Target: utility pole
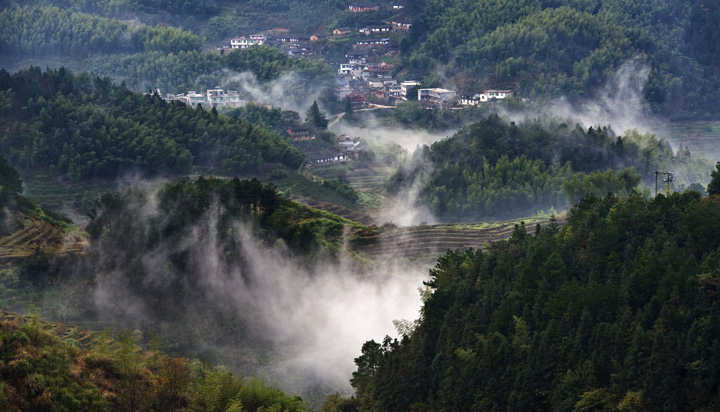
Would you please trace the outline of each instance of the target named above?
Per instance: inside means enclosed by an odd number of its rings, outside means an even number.
[[[675,180],[674,175],[672,172],[666,172],[667,178],[662,181],[666,183],[666,191],[668,197],[670,194],[670,189],[671,183]]]
[[[655,185],[655,197],[657,197],[658,189],[658,175],[664,175],[667,177],[662,181],[667,184],[666,185],[666,193],[668,197],[670,193],[670,187],[671,183],[675,180],[674,175],[672,172],[666,171],[667,172],[654,171],[656,184]]]

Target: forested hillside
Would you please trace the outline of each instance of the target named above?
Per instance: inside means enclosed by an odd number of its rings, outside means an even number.
[[[720,57],[717,38],[720,6],[713,2],[651,0],[639,2],[622,0],[600,1],[548,0],[486,1],[427,0],[411,28],[411,36],[401,45],[405,55],[400,70],[419,78],[436,72],[448,77],[447,81],[471,92],[485,88],[511,88],[524,97],[539,99],[566,95],[572,97],[592,95],[624,61],[636,58],[651,70],[643,95],[655,112],[676,117],[685,116],[712,116],[720,113],[720,106],[714,103],[720,95],[720,82],[714,74]]]
[[[441,219],[477,220],[529,215],[541,209],[563,209],[574,204],[589,192],[601,196],[611,192],[622,196],[627,194],[642,181],[654,188],[654,171],[671,171],[678,176],[675,188],[709,181],[710,163],[694,158],[686,147],[674,153],[668,143],[658,139],[653,135],[630,131],[618,137],[611,129],[590,127],[586,130],[576,125],[572,126],[557,120],[529,120],[516,124],[493,114],[484,119],[467,126],[451,137],[420,149],[398,171],[389,181],[389,190],[398,191],[419,183],[423,185],[419,201],[428,205],[433,213]]]
[[[635,192],[626,198],[587,196],[571,211],[564,227],[550,226],[530,235],[520,226],[508,241],[496,242],[486,251],[447,252],[432,271],[419,322],[401,340],[369,341],[363,346],[352,381],[357,398],[340,402],[347,411],[450,410],[521,410],[588,411],[594,410],[651,411],[717,410],[718,406],[720,317],[716,288],[720,279],[720,200],[716,195],[703,199],[695,192],[646,199]]]
[[[23,170],[42,170],[54,175],[77,179],[94,177],[113,178],[129,172],[139,172],[148,176],[200,172],[231,175],[257,174],[263,166],[274,163],[295,169],[302,164],[304,156],[279,135],[236,119],[200,108],[194,109],[177,102],[167,103],[156,95],[143,95],[112,84],[109,80],[85,74],[75,76],[62,68],[43,72],[37,67],[11,75],[0,69],[0,89],[5,106],[0,118],[5,127],[0,131],[0,146],[11,163]]]
[[[141,333],[128,331],[114,335],[104,333],[89,337],[81,347],[73,335],[66,333],[71,329],[59,324],[53,331],[33,313],[27,320],[12,314],[2,313],[3,317],[0,321],[0,339],[3,343],[0,353],[2,383],[0,387],[0,406],[3,410],[146,411],[194,410],[232,412],[245,410],[298,412],[309,410],[301,398],[289,396],[257,379],[243,379],[221,369],[215,369],[200,361],[166,356],[159,348],[156,340],[149,339],[151,349],[144,351],[138,345],[142,338]],[[61,331],[65,332],[62,337],[55,334]]]

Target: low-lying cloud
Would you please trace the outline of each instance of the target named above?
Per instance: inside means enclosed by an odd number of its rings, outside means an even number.
[[[218,231],[219,204],[201,220],[188,227],[179,241],[161,241],[152,249],[137,257],[144,272],[143,287],[164,292],[181,285],[186,300],[181,307],[165,307],[175,320],[171,324],[152,310],[163,304],[136,293],[124,270],[102,271],[105,255],[123,252],[102,252],[96,264],[98,272],[94,294],[96,311],[103,320],[126,326],[161,325],[159,329],[167,331],[174,327],[196,330],[202,351],[240,373],[266,376],[270,383],[292,392],[304,394],[318,387],[350,394],[349,380],[355,368],[354,362],[364,342],[371,339],[382,340],[385,335],[397,336],[392,321],[396,319],[415,319],[419,316],[420,300],[418,289],[427,277],[427,267],[392,266],[362,267],[348,256],[332,259],[318,258],[312,261],[292,255],[281,240],[271,247],[257,237],[251,224],[238,221],[220,230],[232,232],[233,251],[227,251],[227,239],[221,243]],[[198,282],[190,282],[173,269],[173,256],[186,254],[187,267]],[[230,315],[220,319],[202,317],[184,311],[205,305]],[[227,319],[241,318],[247,332],[258,334],[252,337],[238,336],[242,342],[233,343],[235,325],[227,325]],[[161,218],[152,201],[142,206],[138,216],[149,221]],[[256,357],[248,341],[261,342],[263,354]],[[229,266],[222,258],[230,254],[241,256],[240,260]]]

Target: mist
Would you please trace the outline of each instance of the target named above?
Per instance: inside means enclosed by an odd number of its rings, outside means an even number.
[[[589,97],[570,99],[564,96],[542,103],[542,107],[515,111],[507,110],[501,105],[496,112],[515,121],[520,121],[530,118],[552,117],[566,120],[570,124],[578,124],[584,128],[609,126],[617,135],[622,135],[631,130],[636,130],[641,133],[650,133],[667,140],[677,151],[678,143],[669,140],[666,132],[669,122],[653,113],[643,96],[643,90],[648,80],[651,68],[636,58],[627,61],[620,66],[604,85]]]
[[[321,255],[310,260],[293,255],[280,239],[271,246],[256,236],[257,231],[252,223],[237,220],[220,230],[232,232],[232,240],[221,242],[218,230],[222,207],[216,203],[200,220],[187,227],[181,237],[159,241],[154,248],[133,259],[139,266],[131,271],[145,273],[142,280],[131,280],[125,270],[108,270],[120,250],[107,251],[99,244],[97,259],[92,263],[97,273],[93,298],[96,312],[101,320],[125,327],[160,330],[160,334],[180,334],[192,342],[184,341],[185,345],[196,347],[199,354],[238,373],[265,376],[270,384],[292,393],[306,394],[317,393],[317,388],[351,394],[349,382],[363,343],[371,339],[379,341],[387,335],[397,337],[392,320],[418,318],[421,302],[418,290],[428,275],[428,267],[401,265],[361,265],[346,251],[334,258]],[[158,211],[156,197],[152,195],[133,205],[135,228],[164,218]],[[182,287],[183,304],[172,307],[136,293],[139,281],[143,290],[157,291],[158,300]],[[195,282],[174,268],[176,257],[183,255]],[[229,254],[241,256],[230,265],[223,259]],[[220,313],[218,317],[207,317],[206,313]],[[228,321],[241,319],[240,325]],[[235,245],[230,252],[227,244]]]
[[[207,76],[199,78],[195,84],[213,84],[227,90],[237,90],[241,97],[256,104],[265,104],[300,113],[301,115],[312,105],[313,101],[319,101],[323,92],[328,86],[327,84],[310,82],[302,74],[292,71],[284,73],[279,77],[267,82],[261,82],[253,72],[247,72],[239,73],[228,69],[224,69]]]
[[[339,135],[358,136],[367,144],[372,147],[387,145],[398,145],[405,151],[405,155],[399,166],[405,174],[411,176],[412,181],[396,194],[388,196],[388,205],[374,212],[373,217],[380,223],[391,223],[404,227],[422,224],[436,224],[437,220],[426,205],[419,201],[420,193],[432,171],[432,164],[422,157],[409,156],[424,146],[428,146],[437,141],[451,136],[456,133],[458,129],[453,129],[437,132],[418,129],[407,129],[385,126],[373,116],[366,116],[363,125],[351,125],[341,121],[331,126],[330,130]],[[413,170],[422,170],[424,173],[408,173]]]

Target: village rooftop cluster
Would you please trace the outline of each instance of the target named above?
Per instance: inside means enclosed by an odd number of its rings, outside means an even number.
[[[355,110],[373,103],[384,105],[393,105],[410,100],[418,100],[424,108],[443,107],[465,107],[478,106],[484,103],[504,99],[513,95],[513,90],[504,89],[498,90],[493,89],[460,96],[453,90],[437,88],[418,88],[421,82],[409,79],[401,80],[393,76],[393,65],[384,61],[399,52],[398,39],[406,35],[412,26],[411,22],[402,17],[405,6],[400,2],[384,6],[373,3],[351,3],[348,7],[348,12],[355,13],[374,12],[389,8],[396,15],[392,18],[354,30],[348,27],[336,27],[329,33],[301,34],[291,33],[281,28],[276,28],[263,33],[250,34],[236,37],[230,40],[229,44],[221,48],[223,52],[263,45],[277,48],[295,57],[321,58],[337,71],[337,82],[334,89],[334,94],[338,101],[350,100]],[[343,61],[337,61],[338,55],[330,56],[324,54],[324,45],[327,39],[348,38],[352,40],[352,48],[345,52]]]

